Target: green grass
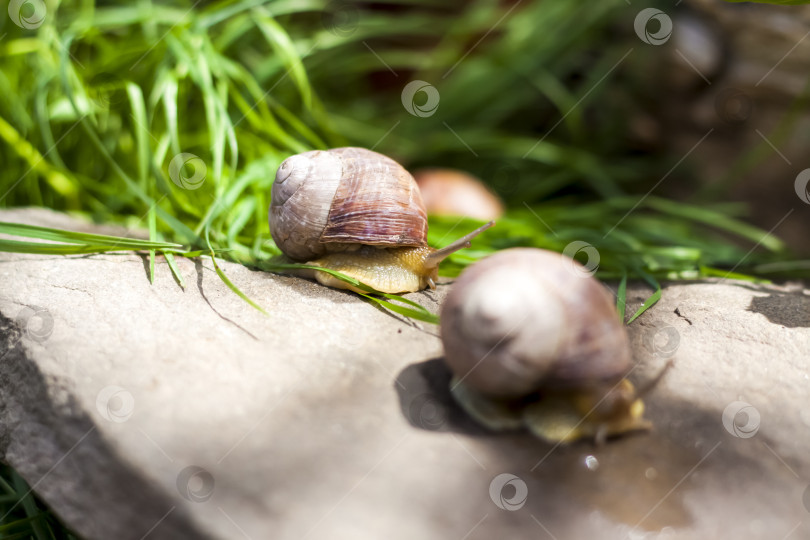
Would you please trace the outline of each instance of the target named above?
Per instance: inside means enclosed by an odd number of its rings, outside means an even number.
[[[632,13],[618,0],[585,8],[560,0],[522,5],[518,17],[498,2],[483,1],[461,10],[418,2],[391,2],[389,9],[366,10],[321,2],[219,1],[192,8],[188,1],[164,6],[147,1],[99,7],[88,1],[62,3],[35,32],[11,26],[0,50],[4,67],[0,87],[11,99],[3,105],[0,132],[5,169],[0,174],[3,206],[35,204],[82,214],[98,222],[116,222],[148,229],[152,243],[50,246],[4,241],[3,250],[76,253],[117,248],[149,250],[151,280],[156,252],[166,254],[181,286],[172,257],[213,251],[232,261],[268,268],[268,260],[279,253],[269,234],[266,215],[272,178],[280,161],[295,152],[346,144],[373,147],[410,165],[461,165],[490,183],[512,208],[499,226],[476,241],[474,249],[455,254],[441,272],[448,276],[494,250],[521,244],[562,251],[571,241],[585,241],[599,249],[601,278],[687,279],[723,274],[721,269],[807,275],[802,264],[786,265],[784,247],[777,239],[735,218],[740,209],[724,205],[696,207],[637,194],[664,170],[671,158],[628,153],[623,121],[644,91],[633,75],[652,60],[634,41],[611,38]],[[441,94],[439,113],[418,118],[405,112],[399,93],[406,80],[431,81]],[[449,243],[452,233],[475,225],[433,219],[430,241]],[[356,24],[337,29],[329,24],[347,14]],[[218,275],[239,295],[245,297],[217,266]],[[765,248],[748,257],[746,241]],[[192,186],[184,182],[196,173],[203,179]]]
[[[22,478],[10,467],[0,464],[0,538],[7,540],[23,539],[46,540],[78,540],[77,536],[64,526],[53,513],[42,504]]]
[[[646,91],[636,75],[656,59],[630,35],[615,39],[635,13],[620,0],[609,0],[587,8],[561,0],[521,4],[518,17],[503,3],[482,0],[464,8],[427,2],[390,2],[388,9],[343,8],[326,2],[256,1],[175,2],[164,5],[146,1],[95,6],[91,1],[62,2],[37,30],[25,30],[9,23],[0,50],[3,65],[0,88],[9,99],[0,106],[0,153],[6,166],[0,174],[0,206],[41,205],[87,216],[91,219],[147,229],[155,246],[136,244],[126,248],[149,250],[151,270],[156,252],[172,255],[211,251],[244,265],[261,266],[279,252],[270,236],[266,217],[271,183],[278,164],[291,153],[346,144],[373,147],[411,166],[434,165],[461,166],[487,180],[512,208],[501,222],[441,269],[448,276],[493,250],[516,245],[531,245],[561,251],[573,240],[586,241],[600,250],[599,278],[689,279],[731,271],[807,275],[802,265],[772,266],[789,258],[778,240],[737,219],[740,208],[719,204],[696,208],[651,196],[635,207],[643,194],[678,158],[629,152],[624,121]],[[428,80],[442,96],[436,115],[415,117],[402,106],[400,92],[406,81]],[[429,240],[446,243],[475,224],[449,224],[434,218]],[[357,25],[335,29],[330,23],[349,13]],[[172,160],[181,153],[199,156],[191,162],[172,169]],[[72,253],[93,248],[71,245],[49,251]],[[205,178],[191,187],[183,182],[197,171]],[[29,245],[4,243],[6,249],[31,250]],[[763,248],[743,259],[753,243]]]

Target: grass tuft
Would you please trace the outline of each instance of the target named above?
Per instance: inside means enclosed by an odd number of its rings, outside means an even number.
[[[621,0],[607,0],[594,7],[558,0],[517,4],[486,0],[474,3],[399,2],[341,5],[318,0],[268,2],[260,0],[158,3],[95,3],[73,0],[52,7],[39,28],[27,30],[9,23],[0,46],[0,89],[8,98],[0,106],[0,206],[40,205],[85,215],[96,222],[147,228],[150,242],[116,239],[112,244],[86,236],[71,242],[65,232],[33,231],[34,237],[47,243],[1,240],[0,249],[33,253],[86,253],[127,249],[148,251],[151,280],[157,253],[165,254],[177,283],[184,284],[171,255],[215,254],[257,268],[279,252],[269,233],[266,215],[273,176],[280,162],[293,153],[348,144],[374,148],[413,168],[426,165],[458,166],[479,176],[504,198],[510,208],[497,229],[476,240],[471,249],[454,254],[442,268],[443,275],[455,275],[467,265],[498,249],[526,245],[563,252],[573,241],[586,242],[599,252],[597,276],[603,279],[690,279],[721,275],[743,279],[808,276],[807,265],[792,260],[779,239],[742,221],[737,207],[709,202],[699,207],[645,194],[678,158],[631,150],[626,120],[648,93],[640,76],[655,60],[628,29],[637,10]],[[435,113],[423,117],[410,114],[402,102],[401,90],[414,79],[434,85],[441,99]],[[431,217],[430,244],[449,243],[458,220]]]

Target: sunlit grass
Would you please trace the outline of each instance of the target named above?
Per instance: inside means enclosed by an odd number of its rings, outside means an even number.
[[[292,153],[347,144],[372,147],[413,167],[424,165],[461,166],[486,180],[512,208],[497,226],[441,267],[449,276],[493,250],[524,244],[562,252],[572,241],[588,242],[599,251],[598,277],[606,279],[692,279],[706,276],[787,275],[807,274],[805,266],[788,263],[782,243],[741,220],[740,208],[722,204],[698,207],[643,195],[675,160],[670,156],[641,155],[627,150],[626,120],[643,88],[638,85],[651,54],[626,35],[634,12],[619,0],[584,6],[561,0],[510,5],[492,0],[454,6],[412,1],[391,2],[385,10],[323,2],[250,0],[160,5],[149,1],[100,7],[89,1],[62,2],[36,31],[6,25],[7,35],[0,43],[0,89],[8,99],[0,103],[1,206],[42,205],[149,231],[149,242],[105,244],[89,238],[62,247],[5,240],[2,249],[62,253],[131,249],[148,251],[152,278],[156,253],[165,254],[180,284],[172,257],[215,253],[224,258],[258,268],[279,252],[270,236],[267,221],[270,188],[276,167]],[[407,82],[419,79],[434,85],[442,97],[435,115],[414,117],[402,106],[400,92]],[[443,245],[478,224],[433,218],[429,241]],[[239,295],[238,288],[217,267],[219,276]],[[194,185],[184,181],[201,173]],[[170,175],[175,158],[182,162]]]

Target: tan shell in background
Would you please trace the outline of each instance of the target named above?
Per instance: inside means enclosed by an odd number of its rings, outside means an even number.
[[[463,171],[451,169],[432,168],[416,171],[414,175],[427,210],[429,214],[444,215],[465,216],[486,221],[498,219],[504,213],[504,206],[500,199],[477,178]]]
[[[366,149],[349,147],[307,152],[290,157],[280,165],[273,185],[270,212],[270,230],[278,246],[291,258],[306,261],[329,252],[346,250],[347,245],[410,246],[426,245],[427,217],[418,187],[413,178],[402,166],[386,156]]]
[[[627,334],[615,308],[612,295],[578,263],[558,253],[532,248],[515,248],[499,252],[471,266],[463,272],[449,293],[441,310],[441,333],[447,365],[463,383],[483,394],[501,398],[517,398],[543,388],[582,388],[619,379],[631,368],[631,358]]]

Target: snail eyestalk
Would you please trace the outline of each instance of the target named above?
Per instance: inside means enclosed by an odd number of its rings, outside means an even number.
[[[468,234],[458,239],[446,247],[439,249],[429,254],[425,260],[425,268],[431,268],[437,267],[446,258],[453,253],[459,250],[470,246],[470,241],[487,229],[495,225],[495,221],[490,221]]]

